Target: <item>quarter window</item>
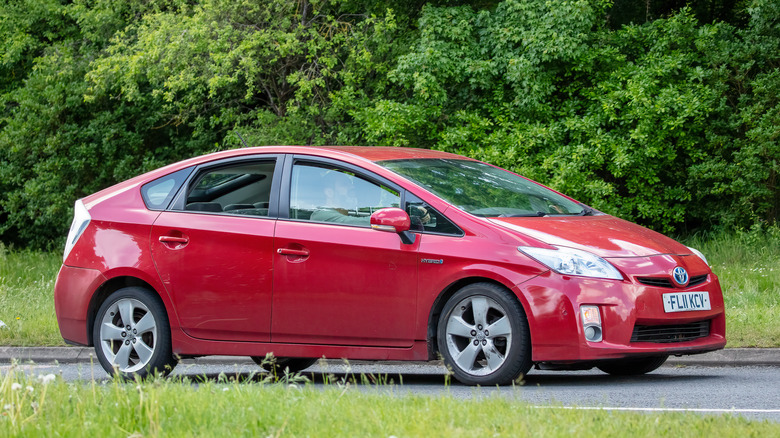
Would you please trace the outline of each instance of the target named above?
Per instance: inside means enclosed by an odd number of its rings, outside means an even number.
[[[411,221],[411,230],[415,231],[432,233],[454,235],[463,235],[463,232],[447,218],[411,193],[407,192],[405,200],[406,210],[410,217]]]
[[[175,194],[192,171],[192,167],[181,170],[157,179],[142,186],[141,191],[142,197],[147,208],[154,210],[163,210],[167,208]]]

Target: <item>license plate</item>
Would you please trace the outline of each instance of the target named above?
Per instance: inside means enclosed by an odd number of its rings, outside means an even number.
[[[709,293],[705,291],[706,292],[689,292],[671,293],[663,294],[663,300],[665,312],[669,313],[673,312],[711,310],[711,306],[710,302]]]

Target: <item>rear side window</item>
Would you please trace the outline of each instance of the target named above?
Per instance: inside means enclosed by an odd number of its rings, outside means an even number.
[[[201,212],[236,215],[268,216],[272,184],[275,167],[275,161],[261,161],[243,162],[207,169],[195,178],[189,189],[184,206],[184,210]]]
[[[151,210],[163,210],[168,207],[172,199],[194,168],[189,167],[157,179],[142,186],[141,193],[143,200],[147,208]]]

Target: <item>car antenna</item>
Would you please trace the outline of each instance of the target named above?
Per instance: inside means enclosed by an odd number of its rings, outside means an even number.
[[[235,133],[239,138],[244,145],[245,147],[249,147],[249,146],[242,136],[240,134],[238,131],[234,131]]]

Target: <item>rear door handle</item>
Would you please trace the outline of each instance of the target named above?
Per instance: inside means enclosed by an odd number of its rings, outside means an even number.
[[[172,243],[185,244],[189,242],[189,240],[187,237],[165,236],[160,236],[158,241],[165,243]]]
[[[303,257],[309,256],[310,252],[306,249],[301,249],[279,248],[276,252],[281,255],[300,256],[305,256]]]

